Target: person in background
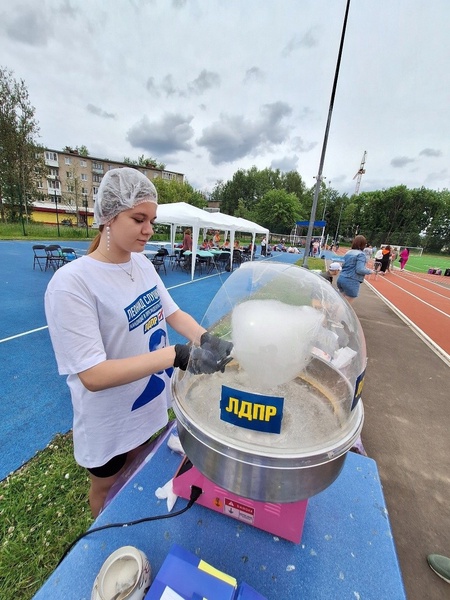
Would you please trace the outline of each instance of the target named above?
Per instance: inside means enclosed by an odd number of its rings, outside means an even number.
[[[389,272],[394,272],[394,263],[397,258],[397,251],[394,247],[393,249],[392,247],[389,262]]]
[[[45,313],[60,375],[66,375],[74,411],[73,432],[74,453],[76,461],[88,470],[90,478],[89,500],[93,517],[98,515],[111,487],[142,449],[142,445],[168,422],[168,408],[171,404],[170,379],[174,366],[195,373],[211,373],[224,369],[229,360],[232,344],[209,334],[193,317],[180,309],[171,297],[151,262],[142,253],[153,234],[153,226],[157,213],[157,193],[153,184],[138,170],[126,167],[107,171],[100,184],[94,211],[99,230],[86,255],[60,268],[52,277],[45,293]],[[192,346],[183,344],[170,345],[168,338],[168,325],[191,342]]]
[[[408,248],[404,248],[400,253],[400,265],[401,271],[404,271],[407,261],[408,263],[409,256],[409,252]]]
[[[256,248],[255,244],[252,243],[254,242],[251,242],[247,245],[249,246],[244,247],[244,250],[249,253],[253,254],[256,252]]]
[[[376,251],[374,258],[374,268],[375,272],[379,272],[381,268],[383,253],[381,247],[380,249]]]
[[[382,249],[382,256],[381,263],[380,274],[385,275],[387,271],[388,273],[389,271],[389,266],[390,262],[391,248],[389,244]]]
[[[219,231],[215,231],[215,233],[213,239],[213,243],[214,247],[220,247],[220,244],[221,240]]]
[[[372,247],[369,243],[364,250],[364,251],[366,258],[366,263],[370,261],[372,257]]]
[[[320,273],[320,275],[332,284],[333,282],[333,277],[337,277],[341,271],[342,269],[341,264],[337,262],[331,262],[327,270]]]
[[[361,284],[364,280],[365,275],[374,273],[371,269],[366,268],[366,258],[363,251],[367,244],[365,236],[357,235],[352,242],[351,249],[344,256],[342,268],[341,272],[337,281],[337,286],[340,291],[350,304],[358,297]]]
[[[182,250],[187,251],[192,251],[192,243],[191,230],[187,228],[184,232]]]
[[[267,246],[266,239],[264,236],[261,241],[261,254],[262,256],[266,256],[267,254]]]

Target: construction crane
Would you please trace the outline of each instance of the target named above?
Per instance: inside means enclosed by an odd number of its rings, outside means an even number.
[[[353,179],[353,180],[357,179],[356,184],[355,191],[354,195],[358,195],[359,193],[360,186],[362,175],[365,174],[365,167],[364,169],[366,158],[367,153],[368,152],[364,151],[359,170],[358,170]]]

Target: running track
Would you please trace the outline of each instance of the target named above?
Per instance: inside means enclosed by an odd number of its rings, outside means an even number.
[[[371,275],[366,277],[365,282],[402,318],[411,325],[427,344],[432,347],[450,366],[450,277],[412,273],[408,271],[402,272],[396,268],[393,273],[389,273],[384,276],[378,275]]]

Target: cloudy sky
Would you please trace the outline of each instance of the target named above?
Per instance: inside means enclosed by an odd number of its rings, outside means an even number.
[[[92,156],[122,161],[124,157],[151,156],[166,164],[167,169],[183,173],[196,189],[211,191],[217,181],[230,179],[235,171],[253,166],[297,170],[310,187],[319,168],[344,17],[347,0],[39,0],[0,0],[0,66],[12,70],[16,79],[24,79],[40,128],[39,142],[52,150],[85,145]],[[450,0],[351,0],[350,10],[323,171],[328,183],[341,192],[353,193],[363,153],[367,151],[366,172],[361,181],[361,192],[402,184],[437,189],[450,188]]]

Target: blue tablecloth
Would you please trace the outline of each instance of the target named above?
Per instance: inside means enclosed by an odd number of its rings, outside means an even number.
[[[113,528],[91,534],[80,540],[35,596],[35,600],[89,600],[95,578],[106,558],[120,546],[133,545],[145,552],[155,575],[174,542],[194,553],[217,568],[230,574],[240,582],[245,581],[270,600],[356,600],[401,600],[406,598],[376,464],[374,460],[349,452],[340,477],[329,488],[309,500],[301,543],[297,545],[198,505],[179,516],[124,528]],[[115,522],[124,522],[167,513],[166,502],[157,499],[154,491],[172,478],[180,462],[180,457],[168,449],[165,439],[157,452],[114,498],[95,522],[93,527]],[[174,511],[183,507],[187,501],[178,499]]]

